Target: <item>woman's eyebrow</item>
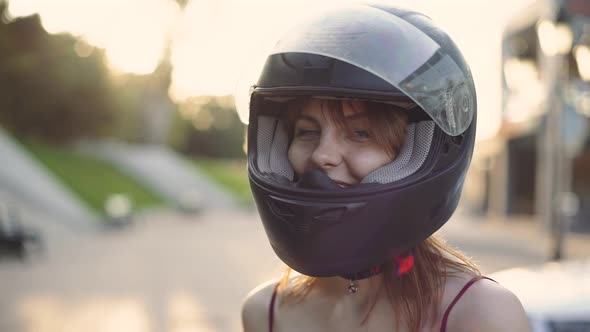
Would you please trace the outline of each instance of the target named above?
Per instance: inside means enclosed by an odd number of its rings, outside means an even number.
[[[355,120],[364,119],[368,117],[367,112],[361,111],[363,112],[358,112],[345,116],[346,120]]]
[[[313,123],[319,125],[319,121],[312,117],[308,115],[304,115],[302,114],[298,116],[297,117],[295,120],[296,122],[302,120],[308,121]]]

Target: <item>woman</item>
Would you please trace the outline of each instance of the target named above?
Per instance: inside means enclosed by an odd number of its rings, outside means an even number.
[[[268,59],[249,100],[249,176],[254,197],[272,248],[287,265],[300,274],[291,278],[290,269],[281,280],[262,285],[251,292],[244,303],[242,316],[245,331],[529,331],[528,324],[522,306],[514,295],[493,281],[481,276],[473,263],[432,235],[450,218],[457,205],[475,141],[476,103],[474,84],[468,67],[452,40],[422,14],[379,5],[355,5],[331,10],[305,21],[283,36]]]

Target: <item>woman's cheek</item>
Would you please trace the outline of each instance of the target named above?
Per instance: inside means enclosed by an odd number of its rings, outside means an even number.
[[[297,143],[293,143],[289,148],[288,153],[288,158],[293,169],[294,169],[295,173],[300,175],[304,172],[305,166],[309,157],[306,152],[306,148]]]
[[[376,150],[372,149],[359,149],[359,150],[350,154],[351,158],[348,163],[352,173],[354,177],[360,180],[364,178],[370,173],[375,170],[387,164],[392,161],[392,158],[388,156],[386,152],[380,149]]]

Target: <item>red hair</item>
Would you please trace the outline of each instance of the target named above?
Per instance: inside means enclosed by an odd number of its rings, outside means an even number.
[[[385,291],[395,317],[400,317],[394,328],[399,329],[401,325],[412,331],[420,331],[426,322],[434,324],[437,320],[427,318],[438,317],[445,284],[447,277],[466,271],[476,275],[481,274],[478,268],[470,259],[435,236],[431,236],[413,250],[414,258],[414,266],[408,273],[398,276],[397,268],[393,262],[385,264],[381,277],[383,281],[383,288],[378,291]],[[287,268],[276,290],[283,293],[282,302],[293,302],[302,301],[312,288],[316,285],[318,278],[302,275],[295,277],[290,281],[291,268]],[[376,299],[374,297],[361,325],[366,323],[376,303]]]

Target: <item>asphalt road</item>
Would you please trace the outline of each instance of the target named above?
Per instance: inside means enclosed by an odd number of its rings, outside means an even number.
[[[43,220],[43,216],[29,216],[44,233],[46,250],[24,262],[5,260],[0,262],[0,331],[29,332],[59,331],[112,332],[116,331],[139,332],[157,331],[174,332],[227,332],[240,330],[239,310],[242,300],[249,290],[261,282],[279,276],[283,267],[271,250],[256,214],[252,211],[229,210],[212,212],[197,216],[168,213],[157,213],[139,217],[136,224],[127,228],[80,233]],[[525,224],[479,223],[462,216],[445,226],[443,233],[450,243],[462,249],[479,262],[486,273],[510,267],[544,262],[543,246],[536,231]],[[576,248],[576,255],[590,255],[586,247]]]

